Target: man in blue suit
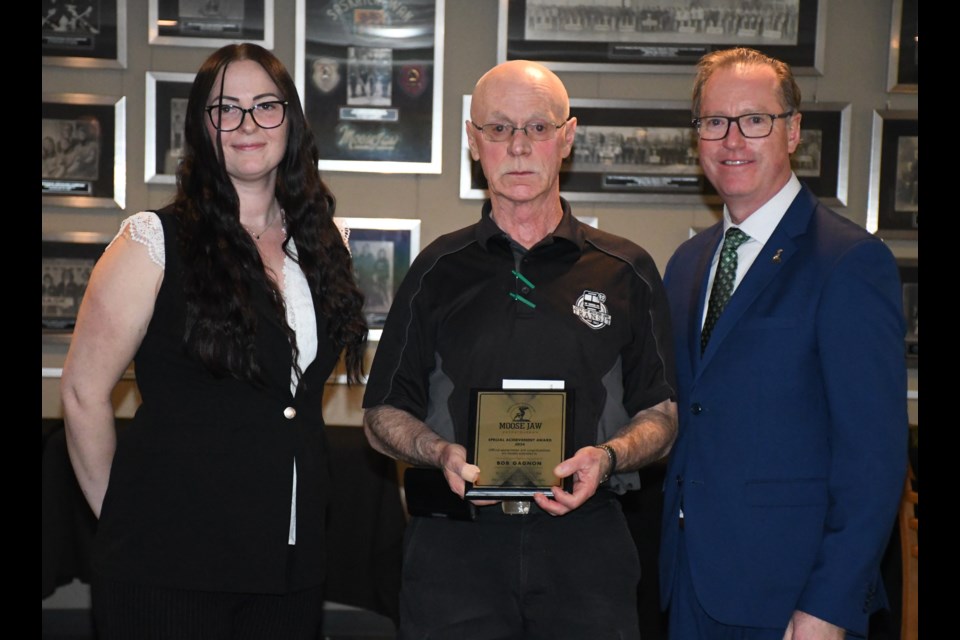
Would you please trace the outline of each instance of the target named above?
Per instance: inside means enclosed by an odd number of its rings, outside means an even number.
[[[710,53],[699,62],[692,107],[703,169],[725,203],[722,221],[683,244],[668,263],[665,278],[674,325],[681,429],[666,473],[660,585],[664,605],[669,607],[671,639],[825,640],[866,634],[869,615],[884,604],[878,566],[892,527],[905,471],[907,422],[905,394],[904,327],[898,271],[892,254],[880,240],[820,204],[792,172],[789,159],[800,139],[800,92],[787,65],[753,50],[741,48]]]

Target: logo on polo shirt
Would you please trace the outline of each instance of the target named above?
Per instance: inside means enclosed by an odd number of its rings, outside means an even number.
[[[602,293],[588,290],[585,290],[575,303],[572,308],[574,315],[581,319],[586,325],[593,329],[600,329],[611,324],[611,315],[607,312],[607,308],[605,304],[606,295]]]

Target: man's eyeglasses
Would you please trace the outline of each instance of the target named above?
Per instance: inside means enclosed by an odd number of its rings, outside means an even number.
[[[479,125],[471,121],[474,127],[481,132],[483,138],[490,142],[502,142],[512,139],[516,131],[521,131],[532,141],[547,141],[555,138],[558,130],[567,124],[568,120],[558,124],[550,122],[536,121],[527,123],[524,127],[519,127],[506,123],[490,123]]]
[[[701,139],[707,141],[713,141],[722,140],[728,136],[731,123],[736,123],[742,136],[746,138],[762,138],[767,137],[772,133],[773,127],[777,119],[788,118],[794,114],[793,110],[778,114],[750,113],[734,117],[720,116],[707,116],[693,119],[692,123]]]
[[[235,104],[222,104],[209,106],[205,109],[214,128],[222,132],[234,131],[242,126],[245,116],[249,113],[254,122],[261,128],[268,129],[279,127],[284,121],[288,101],[268,101],[253,105],[250,109],[245,109]]]

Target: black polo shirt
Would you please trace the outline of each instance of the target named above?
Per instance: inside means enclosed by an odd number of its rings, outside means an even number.
[[[564,380],[565,388],[574,390],[574,449],[607,440],[637,412],[676,396],[668,308],[661,278],[649,254],[633,242],[589,227],[573,217],[568,203],[561,199],[564,214],[556,230],[526,252],[506,235],[490,217],[491,202],[485,203],[480,222],[436,239],[418,255],[405,278],[391,307],[371,370],[364,398],[364,408],[386,404],[409,412],[446,439],[463,444],[467,442],[471,388],[500,388],[504,379]],[[610,488],[621,491],[639,487],[637,473],[615,475]]]

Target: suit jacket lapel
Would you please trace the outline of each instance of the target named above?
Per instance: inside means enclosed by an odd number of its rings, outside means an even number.
[[[803,187],[772,234],[736,289],[715,326],[708,345],[701,358],[700,369],[705,368],[728,335],[750,308],[758,296],[785,267],[797,252],[797,238],[805,233],[817,203],[816,199],[807,188]],[[699,330],[696,337],[699,341]]]

